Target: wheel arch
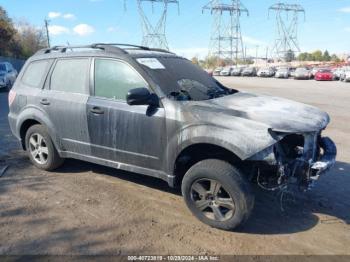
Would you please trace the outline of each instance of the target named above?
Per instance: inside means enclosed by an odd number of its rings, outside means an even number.
[[[54,125],[52,123],[46,115],[46,113],[41,110],[37,108],[30,107],[22,111],[18,117],[16,125],[17,129],[17,134],[20,139],[21,143],[23,149],[26,150],[25,139],[26,132],[27,132],[30,127],[36,124],[38,124],[42,125],[46,127],[51,138],[57,150],[59,151],[60,147],[58,147],[59,143],[59,140],[55,131]]]
[[[196,143],[186,147],[178,154],[174,163],[173,169],[174,181],[174,186],[176,187],[180,186],[183,178],[185,174],[189,169],[191,167],[195,164],[203,160],[208,159],[215,159],[222,160],[228,162],[237,166],[238,165],[243,162],[236,154],[222,146],[214,144],[208,143]]]
[[[36,120],[32,119],[26,119],[21,125],[19,130],[19,134],[21,139],[21,143],[23,150],[26,150],[26,146],[25,139],[26,134],[29,128],[33,126],[38,124],[42,125],[42,123]]]

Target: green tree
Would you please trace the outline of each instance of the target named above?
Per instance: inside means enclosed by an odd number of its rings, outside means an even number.
[[[39,50],[47,47],[47,38],[45,33],[43,29],[39,29],[36,27],[30,24],[26,21],[22,20],[16,24],[17,32],[15,38],[20,48],[20,55],[25,58],[29,57]]]
[[[313,59],[310,61],[323,61],[323,55],[322,51],[318,50],[316,51],[315,51],[311,54]]]
[[[12,21],[8,16],[7,12],[4,8],[0,6],[0,55],[5,56],[9,56],[13,55],[14,48],[15,49],[16,49],[15,40],[16,30],[13,25]]]
[[[286,53],[284,58],[286,62],[291,62],[291,61],[295,60],[295,54],[292,50],[288,50],[287,53]]]
[[[328,51],[326,50],[323,55],[323,59],[322,57],[323,61],[331,61],[331,57]]]
[[[338,63],[341,62],[341,61],[337,55],[333,54],[331,57],[331,61],[334,62]]]
[[[300,61],[306,61],[307,59],[308,53],[301,53],[299,54],[297,59]]]
[[[198,65],[199,65],[199,61],[198,57],[193,57],[191,60],[193,64]]]

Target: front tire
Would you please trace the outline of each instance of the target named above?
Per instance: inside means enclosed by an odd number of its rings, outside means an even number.
[[[64,161],[59,155],[46,128],[41,125],[33,125],[27,130],[25,138],[25,143],[28,154],[31,161],[34,165],[40,169],[44,170],[49,171],[56,169],[62,165]]]
[[[247,180],[240,172],[240,171],[228,163],[220,160],[212,159],[208,159],[199,162],[190,168],[183,178],[182,185],[182,193],[186,204],[194,216],[195,216],[201,221],[213,227],[225,230],[232,230],[243,224],[249,217],[254,205],[254,196]]]

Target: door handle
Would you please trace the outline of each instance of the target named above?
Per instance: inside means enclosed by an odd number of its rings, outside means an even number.
[[[90,111],[94,114],[98,114],[99,115],[104,114],[104,111],[99,107],[93,107]]]
[[[43,99],[39,102],[43,105],[50,105],[50,103],[47,99]]]

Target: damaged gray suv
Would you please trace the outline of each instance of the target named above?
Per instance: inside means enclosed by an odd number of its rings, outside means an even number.
[[[167,51],[138,46],[114,44],[94,44],[89,46],[61,47],[41,50],[27,61],[9,94],[9,121],[12,131],[27,152],[33,164],[41,169],[52,170],[61,166],[64,158],[73,158],[163,179],[172,187],[179,186],[189,209],[201,221],[211,226],[227,230],[234,229],[248,219],[254,205],[253,185],[257,185],[267,190],[285,190],[289,188],[304,191],[335,163],[336,147],[330,139],[322,136],[322,132],[329,124],[329,116],[317,108],[284,99],[242,92],[225,87],[201,69],[187,60]]]

